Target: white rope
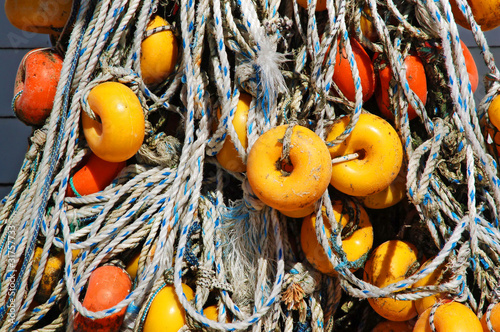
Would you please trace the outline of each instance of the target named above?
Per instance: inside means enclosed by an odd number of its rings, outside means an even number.
[[[400,300],[414,300],[437,293],[449,293],[449,297],[490,314],[500,274],[494,267],[500,261],[500,235],[498,224],[500,192],[495,159],[488,154],[481,129],[482,121],[488,121],[487,108],[498,92],[500,75],[486,41],[465,0],[457,1],[468,21],[489,70],[486,96],[476,109],[454,19],[447,1],[416,0],[402,4],[393,2],[326,0],[326,12],[316,12],[316,2],[311,0],[306,10],[295,2],[268,1],[182,0],[175,16],[168,13],[170,2],[129,0],[81,1],[69,40],[53,110],[46,126],[32,135],[32,143],[11,194],[4,200],[0,214],[0,261],[20,267],[14,294],[8,291],[14,273],[4,264],[0,264],[0,315],[5,313],[10,302],[18,309],[13,319],[2,322],[0,330],[31,329],[56,305],[64,308],[56,320],[41,329],[50,330],[52,324],[72,330],[76,314],[94,319],[106,317],[127,307],[122,331],[140,330],[156,294],[165,284],[172,283],[188,318],[183,330],[294,330],[294,323],[317,332],[331,328],[344,295],[350,298],[388,297]],[[339,199],[333,191],[326,191],[315,206],[317,238],[337,274],[333,277],[323,276],[302,259],[299,225],[257,199],[244,174],[224,171],[214,157],[229,137],[243,163],[260,135],[276,125],[293,123],[308,126],[324,139],[331,123],[341,116],[351,116],[347,129],[327,146],[340,144],[351,134],[362,111],[362,82],[351,43],[352,32],[361,37],[360,20],[365,5],[369,7],[379,42],[360,38],[362,45],[378,52],[393,73],[389,94],[395,118],[393,123],[404,145],[407,163],[407,197],[415,211],[400,225],[427,229],[424,238],[436,248],[421,248],[436,254],[427,267],[385,287],[376,287],[356,277],[346,256],[339,221],[334,218],[332,201]],[[86,100],[91,89],[106,80],[124,83],[139,97],[147,123],[145,150],[149,144],[166,149],[163,158],[171,163],[147,162],[140,152],[103,191],[80,197],[65,197],[71,175],[89,152],[79,127],[82,111],[95,118]],[[424,105],[409,86],[404,61],[407,54],[431,38],[442,47],[440,68],[444,75],[449,116],[430,115],[436,105]],[[116,306],[95,313],[82,306],[82,295],[93,271],[99,266],[128,256],[134,249],[141,252],[132,291]],[[155,14],[168,17],[182,50],[175,70],[161,85],[145,86],[140,67],[141,45],[149,19]],[[29,309],[35,300],[49,257],[57,250],[64,250],[63,278],[37,312]],[[347,101],[332,81],[339,44],[345,49],[355,88],[355,101]],[[245,150],[232,123],[241,92],[252,96],[246,128],[248,145]],[[410,287],[446,262],[449,277],[437,284],[416,288]],[[209,301],[217,302],[218,320],[213,322],[200,313]],[[179,116],[181,126],[173,134],[165,132],[170,111]],[[43,248],[38,268],[31,281],[31,264],[36,246]],[[183,294],[182,282],[194,286],[196,298],[189,302]],[[333,159],[332,163],[348,162],[359,157],[357,153]],[[327,238],[323,209],[334,234]],[[154,143],[175,134],[177,143]],[[416,110],[417,119],[409,121],[408,106]],[[73,250],[80,250],[77,261],[72,259]],[[471,272],[475,283],[467,282]]]

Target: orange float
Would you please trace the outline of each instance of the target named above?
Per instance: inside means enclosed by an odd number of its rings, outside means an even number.
[[[500,331],[500,304],[498,303],[494,305],[490,315],[490,319],[492,327],[493,327],[493,331]],[[480,321],[484,332],[489,332],[489,331],[486,320],[486,312],[485,312],[482,317]]]
[[[56,34],[60,32],[65,25],[69,18],[72,10],[73,0],[5,0],[5,12],[10,23],[19,29],[30,32],[49,34]]]
[[[282,125],[271,129],[260,136],[254,144],[249,153],[247,160],[247,176],[249,183],[255,194],[260,200],[269,206],[282,211],[290,211],[302,209],[315,203],[323,194],[328,186],[332,170],[330,157],[326,145],[320,137],[307,128],[299,125],[294,126],[290,139],[289,163],[281,160],[283,146],[282,142],[288,125]]]
[[[427,84],[424,67],[422,61],[418,56],[412,55],[408,55],[404,61],[404,65],[406,68],[406,77],[410,89],[415,93],[425,106],[427,99]],[[393,109],[389,97],[389,89],[392,89],[390,85],[393,73],[388,64],[386,67],[379,71],[378,76],[377,89],[376,87],[375,95],[377,104],[380,111],[387,119],[394,119]],[[408,105],[408,117],[410,121],[418,116],[416,112],[411,105]],[[377,53],[374,58],[378,57]]]
[[[211,306],[209,306],[203,309],[203,315],[207,318],[211,320],[216,321],[218,320],[218,310],[217,306],[213,305]]]
[[[473,311],[463,304],[456,302],[449,302],[441,305],[436,309],[434,317],[435,332],[483,332],[483,329],[479,320]],[[414,332],[432,332],[429,322],[429,318],[432,307],[426,310],[425,312],[420,315],[414,327]]]
[[[326,0],[311,0],[312,1],[316,1],[316,6],[315,11],[322,11],[326,10]],[[302,7],[306,9],[308,8],[308,2],[309,0],[296,0],[298,4]]]
[[[65,263],[64,252],[52,249],[49,254],[35,297],[35,301],[39,303],[44,303],[49,299],[58,283],[61,278]],[[29,283],[32,284],[38,271],[39,265],[43,251],[43,247],[37,246],[33,255],[32,267],[30,272]]]
[[[67,189],[67,197],[83,196],[95,193],[105,189],[126,165],[126,161],[120,162],[110,162],[100,159],[99,157],[92,153],[82,168],[77,171],[70,179],[70,184]]]
[[[413,288],[418,287],[430,285],[436,285],[443,277],[444,263],[425,277],[419,280],[413,284]],[[439,293],[434,295],[429,296],[415,300],[415,306],[418,313],[420,315],[428,308],[432,306],[443,298],[444,294]],[[428,266],[432,261],[432,259],[429,259],[423,264],[419,270],[422,270]]]
[[[496,96],[492,101],[488,109],[488,117],[490,122],[495,128],[500,129],[500,96]]]
[[[239,140],[244,149],[246,149],[248,145],[247,132],[247,127],[248,113],[252,97],[249,95],[244,93],[240,93],[239,99],[233,119],[232,124],[237,134]],[[246,172],[246,166],[241,159],[229,134],[228,134],[222,147],[216,155],[216,159],[223,168],[229,171],[236,172]],[[218,113],[218,118],[220,118],[220,109]]]
[[[500,25],[500,0],[467,0],[467,2],[471,8],[474,18],[476,22],[481,28],[484,31],[492,30]],[[471,30],[471,28],[468,23],[466,19],[463,15],[461,11],[458,7],[456,0],[450,0],[451,9],[456,23],[465,28]]]
[[[128,274],[122,269],[116,266],[107,265],[99,267],[93,271],[89,279],[87,289],[83,303],[84,307],[89,310],[95,312],[111,308],[126,298],[131,291],[132,283]],[[74,320],[74,330],[81,332],[94,332],[98,331],[115,332],[119,330],[124,318],[126,306],[122,310],[110,316],[93,320],[77,313]]]
[[[341,201],[335,201],[333,205],[333,211],[335,219],[340,223],[343,229],[352,219],[360,218],[356,229],[353,233],[342,240],[342,246],[348,261],[353,262],[360,260],[358,265],[361,266],[372,247],[373,241],[373,229],[367,213],[363,208],[359,206],[359,215],[350,217],[348,212],[343,209],[343,205]],[[331,275],[336,273],[317,237],[316,232],[316,214],[312,214],[303,219],[301,230],[301,246],[307,260],[318,270],[323,273]],[[326,237],[330,238],[332,231],[330,224],[327,218],[325,209],[323,206],[323,220],[325,227]],[[349,202],[352,213],[356,213],[356,207],[354,203]],[[352,269],[353,273],[357,268]]]
[[[51,112],[59,80],[63,62],[63,58],[52,49],[34,49],[27,53],[23,58],[17,72],[15,83],[13,108],[16,115],[21,121],[28,125],[35,126],[42,126]]]
[[[88,96],[88,104],[100,121],[94,120],[88,116],[86,112],[82,112],[82,125],[84,134],[91,151],[100,158],[109,162],[121,162],[133,157],[143,143],[145,132],[145,120],[141,104],[138,98],[132,90],[123,84],[116,82],[106,82],[98,85],[91,90]]]
[[[479,78],[478,80],[478,71],[474,58],[465,44],[461,39],[460,42],[461,46],[467,71],[469,76],[469,80],[471,84],[471,89],[473,93],[477,90]]]
[[[487,125],[483,127],[484,131],[484,133],[483,133],[487,139],[488,146],[488,151],[491,155],[496,156],[500,156],[500,131],[499,131],[495,128],[494,128]]]
[[[178,46],[176,37],[171,30],[166,30],[162,31],[156,32],[144,39],[141,44],[141,56],[140,60],[141,70],[143,80],[146,85],[155,85],[163,82],[174,70],[178,56]],[[154,30],[155,28],[166,27],[170,25],[161,17],[156,14],[148,24],[146,31]]]
[[[203,310],[202,314],[207,318],[214,321],[218,321],[218,315],[219,313],[218,308],[216,305],[212,305],[203,309]],[[230,323],[231,321],[229,316],[227,314],[226,316],[226,323]]]
[[[403,168],[401,168],[400,172],[396,178],[388,187],[377,193],[359,198],[365,207],[372,209],[384,209],[393,206],[401,201],[406,195],[406,179],[405,172],[402,172]]]
[[[356,125],[349,136],[340,144],[329,148],[331,157],[335,158],[356,153],[359,155],[356,159],[332,164],[331,185],[343,193],[354,196],[365,196],[374,194],[387,188],[395,179],[400,171],[403,155],[402,145],[399,136],[392,126],[385,120],[375,115],[366,113],[361,114]],[[338,137],[345,129],[351,117],[345,116],[335,122],[327,136],[327,140],[331,141]]]
[[[185,310],[179,301],[173,285],[168,285],[161,289],[155,296],[148,311],[143,328],[143,332],[156,332],[160,331],[165,332],[177,332],[186,322],[186,315]],[[194,292],[189,286],[182,284],[184,294],[188,301],[192,300],[194,297]]]
[[[282,214],[288,217],[295,218],[301,218],[305,217],[309,215],[315,211],[315,204],[313,204],[311,205],[301,209],[289,211],[280,211]]]
[[[373,23],[372,24],[373,18],[371,12],[371,11],[368,5],[365,5],[361,14],[360,21],[360,27],[363,34],[366,38],[372,42],[377,42],[379,38],[375,27]]]
[[[375,76],[372,61],[360,43],[355,38],[350,38],[350,41],[354,57],[359,74],[362,90],[362,101],[365,102],[372,97],[375,90]],[[347,99],[353,102],[355,101],[356,90],[354,81],[352,77],[352,73],[348,59],[345,47],[341,49],[338,46],[337,51],[335,65],[334,69],[333,80],[338,87]]]
[[[463,57],[464,55],[464,60],[471,85],[472,94],[477,90],[478,84],[478,72],[476,64],[474,58],[465,44],[461,39],[460,44],[462,49]],[[438,52],[437,56],[442,57],[442,45],[438,45],[434,47]],[[426,48],[432,48],[433,46],[427,42],[425,44]]]
[[[414,245],[409,243],[398,240],[391,240],[383,243],[375,249],[365,265],[364,272],[364,281],[381,288],[388,285],[403,280],[407,274],[414,266],[417,262],[417,251]],[[391,298],[369,298],[368,301],[371,307],[381,316],[392,321],[406,321],[416,316],[417,312],[413,301],[398,300]]]
[[[128,262],[126,266],[126,270],[127,272],[130,276],[132,280],[136,280],[135,279],[138,273],[139,262],[141,254],[141,251],[137,251],[130,259]],[[153,244],[151,247],[146,260],[150,261],[152,260],[156,249],[156,244]]]
[[[484,119],[482,125],[485,137],[488,144],[489,153],[497,157],[497,159],[500,155],[500,130],[499,132],[500,124],[500,96],[496,96],[492,101],[488,109],[489,124]]]

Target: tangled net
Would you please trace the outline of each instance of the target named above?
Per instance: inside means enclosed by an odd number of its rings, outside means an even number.
[[[374,314],[363,299],[377,297],[413,300],[441,292],[481,313],[498,301],[500,238],[497,208],[500,204],[500,184],[495,157],[489,154],[480,123],[488,122],[486,109],[498,93],[500,76],[483,35],[464,0],[457,1],[469,23],[488,68],[486,96],[476,109],[453,16],[448,1],[364,1],[326,0],[327,11],[316,12],[314,0],[306,11],[294,1],[257,1],[181,0],[178,6],[170,1],[108,0],[75,2],[71,32],[61,36],[56,46],[66,54],[52,114],[44,127],[33,131],[31,143],[15,185],[3,202],[1,214],[0,314],[3,318],[12,302],[17,309],[14,319],[3,320],[1,330],[71,330],[76,313],[92,318],[103,318],[127,307],[122,330],[141,331],[153,296],[167,284],[173,284],[188,317],[185,329],[315,331],[368,330],[367,317]],[[327,239],[321,212],[317,214],[316,234],[337,273],[333,276],[321,274],[308,264],[300,248],[300,223],[261,203],[251,190],[244,173],[232,173],[221,168],[214,156],[230,137],[242,161],[261,133],[280,124],[302,124],[325,139],[327,129],[340,115],[352,115],[346,131],[327,145],[339,144],[350,134],[362,112],[371,112],[375,107],[362,103],[361,84],[349,37],[354,35],[369,50],[381,54],[394,73],[390,89],[395,126],[403,142],[407,167],[407,203],[370,214],[375,232],[375,244],[396,236],[416,244],[421,254],[433,258],[429,266],[381,289],[363,281],[362,272],[352,272],[343,250],[341,231]],[[85,99],[93,87],[108,80],[127,84],[140,98],[146,119],[146,136],[142,148],[106,190],[81,197],[65,197],[73,170],[89,152],[78,121],[83,111],[94,116]],[[140,72],[140,52],[148,21],[154,13],[168,19],[182,46],[176,70],[166,81],[152,88],[145,85]],[[124,264],[140,250],[139,269],[130,294],[113,309],[91,312],[81,304],[86,284],[94,268],[107,263]],[[426,72],[432,78],[426,107],[409,87],[402,61],[411,49],[427,55]],[[346,99],[332,80],[338,42],[344,44],[356,86],[355,103]],[[35,300],[49,255],[64,252],[64,274],[52,293],[40,302]],[[241,90],[252,96],[247,125],[248,149],[242,147],[232,122]],[[340,194],[330,188],[316,205],[317,212],[324,206],[333,230],[339,228],[332,212],[332,200]],[[410,287],[445,263],[446,277],[437,285],[415,288]],[[371,42],[361,31],[360,20],[367,15],[367,7],[379,41]],[[200,311],[208,304],[218,305],[218,322],[206,318]],[[190,302],[182,295],[182,282],[195,287],[196,297]],[[43,248],[36,271],[32,266],[36,246]],[[408,121],[409,104],[418,113],[418,120]],[[433,56],[426,48],[429,42],[440,47]],[[8,291],[14,277],[15,292]],[[8,266],[16,266],[16,276]],[[13,243],[6,240],[15,233]]]

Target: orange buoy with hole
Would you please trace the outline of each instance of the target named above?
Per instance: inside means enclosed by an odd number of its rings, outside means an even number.
[[[283,146],[282,142],[288,125],[282,125],[271,129],[260,136],[254,144],[249,153],[247,161],[247,177],[250,185],[256,196],[267,205],[281,211],[290,211],[302,209],[315,203],[323,194],[328,186],[332,171],[330,155],[324,141],[310,129],[298,125],[294,125],[290,140],[289,161],[281,161]]]
[[[398,240],[391,240],[383,243],[374,250],[365,265],[364,270],[364,281],[381,288],[390,284],[403,280],[412,269],[418,264],[416,247],[412,244]],[[417,312],[413,301],[398,300],[386,297],[370,298],[368,300],[371,307],[381,316],[392,321],[406,321],[416,316]]]
[[[364,206],[371,209],[384,209],[393,206],[402,201],[406,194],[406,173],[402,167],[399,174],[393,182],[387,187],[381,191],[377,193],[371,195],[359,197]]]
[[[415,93],[425,106],[427,99],[427,84],[424,67],[422,61],[418,56],[412,55],[408,55],[403,62],[406,69],[406,77],[410,89]],[[390,84],[393,74],[389,64],[379,71],[377,84],[375,94],[377,104],[380,111],[386,119],[394,119],[394,115],[389,96],[389,89],[393,89]],[[416,118],[417,114],[411,104],[408,107],[408,116],[409,120]],[[375,54],[374,59],[379,55]]]
[[[15,82],[13,108],[16,115],[21,121],[28,125],[35,126],[42,126],[50,114],[56,93],[63,62],[63,58],[52,49],[33,49],[24,56],[18,69]]]
[[[78,170],[70,179],[70,183],[67,189],[67,197],[83,196],[95,193],[105,189],[126,165],[126,161],[118,162],[110,162],[103,160],[94,154],[92,152],[81,169]]]
[[[87,101],[90,107],[99,119],[98,121],[89,117],[86,112],[82,112],[82,125],[84,134],[88,144],[93,153],[100,158],[109,162],[121,162],[133,157],[143,143],[145,132],[145,120],[141,104],[138,98],[130,88],[123,84],[116,82],[106,82],[98,85],[90,91]]]
[[[338,190],[351,196],[365,196],[377,193],[388,187],[396,178],[402,165],[403,149],[399,136],[392,126],[387,121],[375,115],[366,113],[361,114],[356,125],[349,136],[340,144],[329,148],[331,157],[335,158],[358,153],[358,158],[351,160],[332,164],[331,184]],[[342,133],[348,125],[350,116],[346,116],[337,120],[332,126],[327,136],[327,141],[332,141]]]
[[[252,97],[248,94],[240,93],[239,98],[232,122],[232,124],[237,134],[239,140],[244,149],[246,149],[248,145],[247,132],[247,126],[248,114]],[[216,155],[216,159],[223,168],[229,171],[236,172],[246,172],[246,167],[239,155],[229,134],[228,133],[222,147]],[[217,115],[220,119],[220,108]]]
[[[472,13],[477,24],[481,27],[482,31],[488,31],[494,29],[500,25],[500,0],[467,0],[467,2],[471,8]],[[463,15],[457,4],[456,0],[450,0],[451,9],[456,23],[465,28],[471,30],[466,18]]]
[[[166,29],[162,31],[155,32],[144,39],[141,44],[141,55],[140,60],[141,72],[143,80],[146,85],[155,85],[161,83],[166,80],[169,75],[174,71],[178,56],[178,43],[176,37],[171,29]],[[148,24],[146,31],[150,31],[157,28],[163,28],[171,26],[162,17],[155,15]]]
[[[70,16],[72,10],[73,0],[6,0],[4,9],[7,17],[11,24],[17,28],[25,31],[46,34],[56,34],[60,33]]]
[[[342,240],[342,247],[349,262],[353,262],[360,260],[357,265],[362,266],[373,244],[373,229],[367,213],[360,205],[359,208],[359,216],[356,212],[356,207],[354,203],[349,202],[350,213],[344,208],[341,201],[335,201],[332,206],[335,219],[344,228],[349,223],[359,218],[356,230]],[[301,244],[304,254],[311,265],[321,272],[327,274],[332,275],[337,274],[323,248],[319,242],[316,233],[316,214],[311,214],[303,219],[301,230]],[[326,238],[330,238],[332,231],[330,223],[326,215],[326,210],[323,206],[323,220],[325,227]],[[358,268],[352,268],[353,273]]]
[[[372,61],[360,43],[355,38],[350,38],[350,42],[353,54],[358,70],[361,83],[362,93],[362,101],[365,102],[372,97],[375,90],[375,75]],[[347,56],[345,45],[341,50],[339,42],[336,57],[333,78],[333,80],[338,87],[347,99],[354,102],[356,93],[355,83],[352,77],[352,71]]]
[[[109,265],[99,267],[93,271],[89,279],[86,293],[83,302],[83,306],[87,309],[94,312],[100,311],[111,308],[126,298],[131,291],[132,283],[129,275],[120,267]],[[119,330],[124,318],[126,306],[121,311],[104,318],[93,320],[77,313],[74,320],[74,330],[78,332],[94,332],[98,331],[102,332],[106,331],[111,332],[115,332]]]
[[[147,313],[143,328],[143,332],[155,332],[159,331],[168,332],[176,332],[186,324],[186,315],[185,310],[178,299],[173,285],[167,285],[156,294]],[[185,284],[182,284],[184,295],[188,301],[192,300],[194,297],[194,293],[192,289]]]
[[[462,303],[452,301],[442,304],[436,309],[434,317],[435,332],[484,332],[480,322],[480,321],[474,312]],[[429,322],[429,318],[432,307],[430,307],[423,313],[419,317],[414,327],[414,332],[429,332],[433,331],[430,326]]]

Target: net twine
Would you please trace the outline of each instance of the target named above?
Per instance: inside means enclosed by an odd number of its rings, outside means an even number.
[[[169,1],[108,0],[80,1],[77,6],[53,110],[45,126],[33,132],[30,146],[12,191],[2,202],[0,260],[18,268],[16,277],[6,264],[0,264],[0,317],[7,313],[11,302],[17,309],[13,320],[3,320],[0,330],[71,330],[76,312],[91,318],[104,318],[127,307],[122,331],[141,330],[153,297],[161,288],[172,284],[189,318],[183,330],[297,330],[328,331],[335,327],[334,316],[341,302],[342,290],[352,298],[390,297],[409,301],[438,293],[448,293],[448,297],[465,303],[478,313],[486,311],[488,326],[492,307],[497,301],[500,247],[497,209],[500,199],[496,159],[488,154],[480,123],[488,120],[487,108],[499,90],[499,73],[485,38],[465,0],[456,1],[466,17],[489,71],[485,96],[476,109],[454,19],[447,0],[396,2],[326,0],[326,12],[316,13],[314,0],[305,11],[294,1],[260,1],[180,0],[178,14],[166,14]],[[404,145],[407,163],[407,195],[417,212],[411,226],[426,229],[436,254],[429,265],[404,279],[379,289],[351,272],[343,250],[341,234],[327,238],[320,206],[324,206],[332,229],[341,229],[333,214],[331,193],[327,191],[316,205],[316,235],[337,273],[333,278],[316,272],[292,244],[299,241],[298,226],[257,199],[244,175],[224,171],[213,158],[229,137],[243,161],[260,134],[279,124],[305,124],[324,139],[329,125],[341,115],[352,115],[347,129],[328,146],[339,144],[351,133],[363,111],[361,82],[350,42],[351,29],[365,47],[382,54],[394,73],[390,90],[396,128]],[[73,170],[89,152],[79,126],[80,112],[95,116],[85,101],[91,88],[105,81],[119,81],[132,88],[141,101],[147,122],[146,140],[134,161],[102,192],[76,198],[65,195]],[[408,85],[403,61],[411,45],[421,45],[431,39],[441,45],[443,79],[449,95],[449,115],[431,111],[434,105],[425,107]],[[141,79],[140,59],[141,45],[149,18],[156,12],[170,17],[173,31],[177,34],[183,51],[175,71],[164,83],[150,88]],[[138,273],[131,293],[115,307],[95,313],[82,306],[82,295],[91,272],[97,267],[141,249]],[[65,259],[63,276],[48,300],[31,308],[50,254],[63,250]],[[348,102],[332,80],[338,42],[345,47],[356,89],[355,102]],[[243,91],[252,95],[247,126],[248,148],[243,148],[232,123],[239,95]],[[448,277],[435,286],[410,287],[445,263]],[[362,33],[359,22],[367,5],[379,42],[371,42]],[[175,137],[164,133],[161,120],[174,113],[181,117],[182,131]],[[218,305],[218,321],[208,320],[201,312],[206,302]],[[44,247],[34,279],[29,279],[35,246]],[[195,285],[196,298],[189,302],[182,294],[182,282]],[[407,109],[411,105],[420,119],[409,122]],[[241,183],[242,192],[236,198],[229,187]],[[58,308],[59,314],[47,322],[47,315]],[[72,259],[72,250],[80,250],[77,260]],[[474,284],[467,283],[467,274],[473,274]],[[8,292],[13,277],[15,292]],[[397,18],[398,26],[390,22],[389,18]]]

